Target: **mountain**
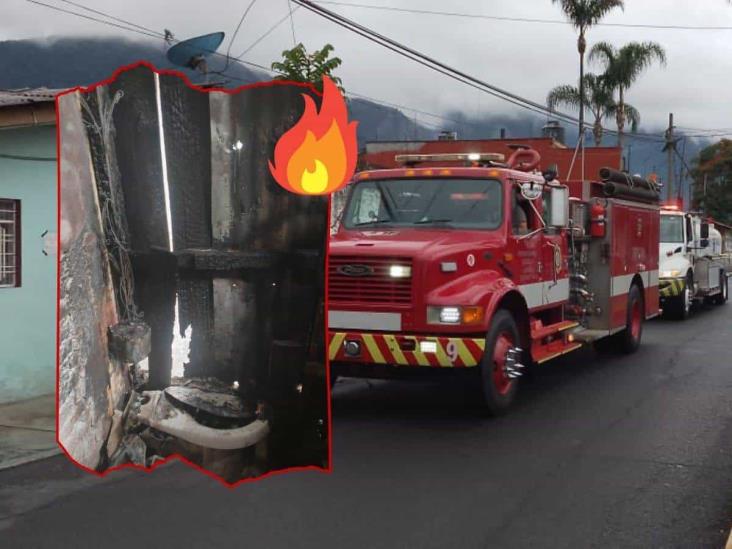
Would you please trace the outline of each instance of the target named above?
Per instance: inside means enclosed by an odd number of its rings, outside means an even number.
[[[66,37],[43,40],[0,41],[0,89],[35,87],[61,88],[89,84],[108,78],[116,68],[141,60],[149,61],[159,68],[173,68],[183,71],[194,82],[201,82],[200,73],[174,66],[166,59],[163,40],[158,43],[150,41],[132,41],[120,38],[76,38]],[[256,72],[238,64],[232,64],[226,71],[242,81],[235,81],[234,86],[259,81],[268,77],[262,73]],[[225,63],[223,59],[213,59],[211,65],[214,70]]]
[[[144,59],[161,68],[175,68],[167,60],[163,41],[133,41],[117,37],[63,37],[43,40],[0,41],[0,89],[13,89],[29,87],[63,88],[90,84],[107,78],[119,67]],[[443,114],[446,119],[435,119],[436,127],[428,127],[399,109],[364,99],[352,98],[349,103],[351,117],[359,121],[358,134],[359,142],[383,140],[435,139],[441,129],[456,131],[460,139],[497,138],[503,128],[507,137],[519,138],[539,135],[546,120],[540,116],[530,115],[515,117],[498,113],[475,118],[456,111]],[[653,171],[666,175],[666,155],[661,150],[662,144],[640,139],[629,139],[630,172],[647,174]],[[217,83],[224,77],[222,85],[230,87],[271,79],[266,72],[252,69],[237,63],[231,63],[226,70],[227,77],[214,75],[209,78]],[[686,157],[688,163],[707,142],[688,139]],[[566,128],[568,146],[575,146],[577,134],[576,129]],[[221,70],[225,64],[223,57],[210,60],[211,71]],[[202,76],[192,70],[182,69],[193,82],[201,82]],[[614,145],[614,138],[609,135],[604,144]],[[681,163],[677,160],[677,172]],[[663,131],[654,129],[655,134]]]

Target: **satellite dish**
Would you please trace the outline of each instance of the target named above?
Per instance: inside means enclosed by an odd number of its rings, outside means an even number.
[[[223,41],[225,34],[224,32],[217,32],[208,34],[181,41],[173,46],[168,50],[166,55],[169,61],[175,65],[200,71],[206,75],[207,69],[206,59],[209,55],[214,54]]]

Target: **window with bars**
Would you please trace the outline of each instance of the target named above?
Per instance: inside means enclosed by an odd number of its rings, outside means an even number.
[[[0,199],[0,288],[16,287],[20,286],[20,200]]]

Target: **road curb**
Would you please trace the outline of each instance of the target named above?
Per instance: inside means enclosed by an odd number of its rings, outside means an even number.
[[[37,461],[50,458],[60,454],[61,453],[60,448],[56,447],[51,449],[35,451],[28,455],[8,460],[0,464],[0,471],[2,471]]]

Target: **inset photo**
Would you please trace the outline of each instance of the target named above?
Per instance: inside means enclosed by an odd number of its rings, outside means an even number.
[[[329,468],[329,415],[325,357],[324,273],[329,225],[329,197],[293,193],[274,179],[277,142],[303,118],[307,106],[320,108],[323,98],[309,86],[280,82],[228,91],[193,87],[177,73],[161,74],[145,63],[122,70],[100,85],[63,94],[58,99],[60,151],[59,442],[72,461],[98,473],[129,464],[148,468],[175,455],[229,483],[292,467]]]

